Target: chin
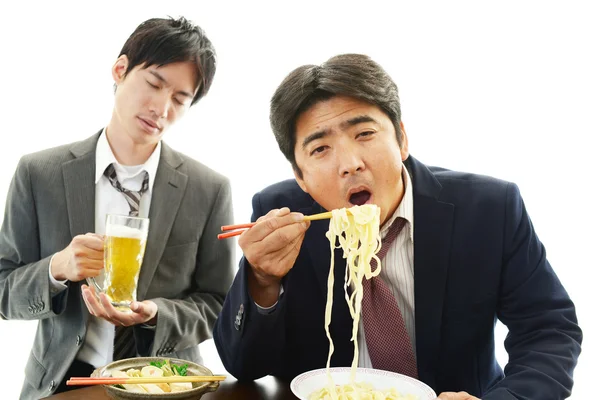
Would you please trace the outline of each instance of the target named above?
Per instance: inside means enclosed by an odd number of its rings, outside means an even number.
[[[147,144],[156,143],[159,141],[160,137],[155,135],[149,134],[147,132],[138,129],[135,135],[133,135],[133,139],[136,144]]]

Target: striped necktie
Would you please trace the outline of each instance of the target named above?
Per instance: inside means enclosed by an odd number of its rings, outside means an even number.
[[[115,189],[123,194],[127,201],[129,205],[130,209],[129,216],[137,217],[139,214],[139,206],[141,198],[144,192],[148,191],[149,185],[149,175],[147,171],[144,171],[144,177],[140,191],[134,191],[124,188],[118,180],[116,172],[112,163],[105,170],[104,174],[108,179],[111,184]]]
[[[120,182],[118,181],[116,172],[112,163],[104,170],[104,176],[106,176],[111,184],[115,189],[123,194],[128,203],[130,208],[129,215],[135,217],[139,216],[139,207],[141,198],[144,192],[148,191],[149,185],[149,175],[147,171],[144,171],[144,178],[140,191],[134,191],[123,188]],[[120,359],[135,357],[136,355],[135,341],[132,326],[127,327],[123,326],[115,326],[115,336],[113,344],[113,361],[122,360]]]

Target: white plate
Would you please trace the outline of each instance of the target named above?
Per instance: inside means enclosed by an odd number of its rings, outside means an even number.
[[[372,384],[375,389],[384,390],[394,387],[402,395],[412,394],[420,400],[429,400],[437,398],[435,392],[427,385],[413,378],[397,373],[375,369],[357,368],[356,377],[356,382],[364,382]],[[303,400],[307,400],[311,393],[326,386],[328,382],[325,368],[306,372],[293,379],[290,385],[292,392],[299,398]],[[335,384],[345,384],[349,383],[350,371],[351,367],[337,367],[329,369]]]

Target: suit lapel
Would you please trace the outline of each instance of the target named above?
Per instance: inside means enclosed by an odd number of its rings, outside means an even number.
[[[97,134],[84,141],[76,144],[70,149],[75,159],[63,163],[62,168],[65,189],[66,203],[68,215],[70,231],[72,237],[77,235],[95,231],[95,149],[97,140],[99,135]]]
[[[183,197],[187,184],[188,176],[176,169],[184,162],[181,158],[163,142],[162,145],[161,156],[152,192],[152,197],[149,215],[150,220],[148,237],[144,259],[140,274],[138,286],[138,300],[144,300],[147,292],[164,250]]]
[[[454,205],[437,200],[443,188],[427,167],[411,157],[406,163],[412,177],[414,201],[414,271],[415,331],[419,379],[435,388],[435,370],[437,363],[436,356],[439,352],[441,336],[441,325],[446,285],[447,272],[450,256],[454,215]]]

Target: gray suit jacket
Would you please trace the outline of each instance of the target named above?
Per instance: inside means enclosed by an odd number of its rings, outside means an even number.
[[[86,140],[24,156],[19,162],[8,193],[4,219],[0,233],[0,316],[5,319],[39,320],[36,336],[25,371],[26,375],[21,398],[36,399],[52,394],[76,355],[86,336],[89,314],[81,295],[81,282],[68,282],[68,289],[55,296],[51,296],[48,269],[51,256],[68,246],[73,236],[95,231],[95,149],[99,133]],[[173,150],[163,143],[152,195],[148,241],[138,285],[138,300],[152,299],[158,306],[158,318],[155,330],[135,327],[136,344],[139,354],[149,356],[172,356],[199,362],[200,358],[197,344],[209,338],[234,274],[234,242],[215,239],[222,225],[231,224],[233,215],[230,185],[227,179],[201,164]]]

